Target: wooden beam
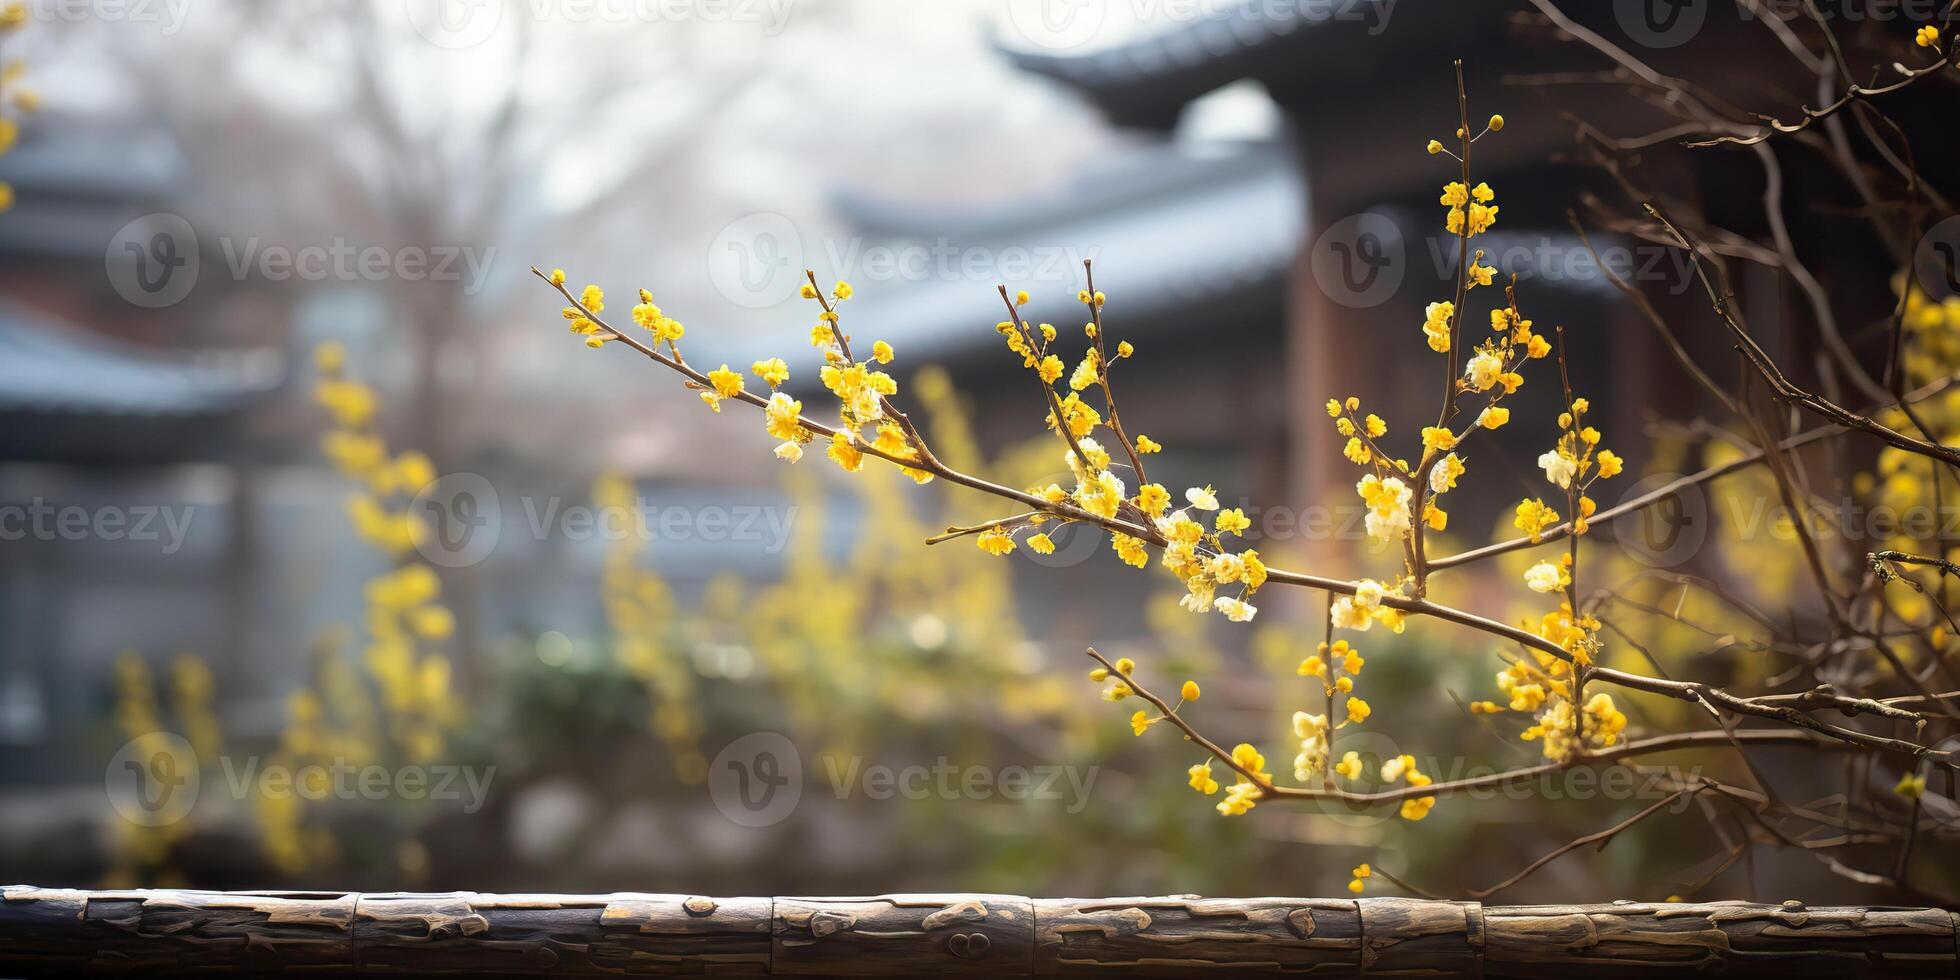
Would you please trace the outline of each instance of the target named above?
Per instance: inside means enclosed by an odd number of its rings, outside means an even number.
[[[1959,916],[1937,909],[1728,902],[1506,907],[1395,898],[1325,899],[1292,898],[1208,899],[1189,896],[1057,900],[982,894],[742,898],[630,893],[600,895],[376,894],[333,892],[92,891],[12,886],[0,890],[0,975],[71,976],[82,973],[276,972],[592,976],[628,974],[865,975],[977,974],[1007,976],[1286,973],[1338,976],[1430,974],[1499,977],[1636,977],[1667,968],[1713,976],[1776,973],[1794,976],[1960,975]]]

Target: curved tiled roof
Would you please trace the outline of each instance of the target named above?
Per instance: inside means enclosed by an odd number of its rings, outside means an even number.
[[[0,414],[187,416],[227,412],[280,385],[284,374],[283,357],[268,351],[179,354],[154,351],[102,337],[65,325],[16,304],[0,302]]]

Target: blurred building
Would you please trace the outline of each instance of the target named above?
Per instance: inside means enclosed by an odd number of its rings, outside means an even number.
[[[0,742],[14,746],[75,747],[100,720],[107,663],[119,650],[135,649],[157,659],[192,649],[234,667],[246,657],[239,624],[257,565],[248,523],[233,519],[250,488],[241,448],[254,409],[285,382],[285,357],[262,346],[241,344],[232,326],[242,318],[270,330],[281,329],[281,299],[244,285],[174,293],[172,279],[201,263],[157,216],[183,195],[189,179],[164,132],[100,120],[54,118],[29,128],[19,149],[0,157],[0,177],[16,187],[17,205],[0,222],[0,370],[0,713]],[[7,777],[33,777],[17,767],[60,767],[59,751],[5,753]],[[154,263],[142,271],[152,294],[137,280],[123,279],[118,250],[125,242]]]

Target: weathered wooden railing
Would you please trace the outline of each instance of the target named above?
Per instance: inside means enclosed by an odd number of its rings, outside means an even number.
[[[1219,971],[1370,975],[1414,974],[1546,977],[1644,976],[1669,967],[1716,975],[1960,975],[1959,916],[1938,909],[1781,906],[1734,902],[1503,907],[1400,899],[1194,898],[1037,899],[989,894],[894,895],[853,898],[731,898],[629,893],[603,895],[379,894],[324,892],[92,891],[12,886],[0,890],[0,976],[73,975],[86,971],[161,974],[210,971],[604,975],[642,973],[913,975],[928,973],[1173,975]]]

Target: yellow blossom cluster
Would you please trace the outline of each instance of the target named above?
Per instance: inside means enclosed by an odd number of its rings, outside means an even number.
[[[646,539],[639,535],[617,535],[608,542],[602,568],[599,589],[613,637],[614,657],[624,671],[644,685],[653,704],[648,727],[666,745],[677,779],[692,786],[706,779],[709,762],[699,747],[704,727],[698,708],[695,674],[672,634],[678,607],[665,580],[641,565],[639,559]],[[621,475],[603,475],[593,486],[593,504],[603,512],[625,512],[635,505],[633,483]]]
[[[396,568],[369,581],[365,589],[368,644],[363,658],[387,712],[390,734],[409,757],[421,762],[438,756],[444,743],[444,731],[453,721],[449,658],[428,648],[446,642],[456,629],[452,612],[440,602],[440,581],[431,567],[411,558],[415,547],[424,540],[428,528],[411,512],[410,500],[439,477],[428,457],[414,450],[391,455],[375,426],[379,399],[370,388],[346,377],[346,350],[331,342],[315,349],[314,360],[321,379],[315,384],[315,400],[327,410],[334,426],[323,440],[323,451],[342,473],[362,488],[349,502],[350,519],[357,533],[396,562]]]
[[[1540,651],[1530,650],[1530,660],[1517,660],[1495,675],[1496,685],[1508,700],[1502,704],[1483,700],[1470,705],[1474,714],[1496,714],[1509,711],[1532,716],[1533,722],[1519,734],[1524,741],[1540,740],[1545,758],[1566,763],[1583,750],[1607,748],[1620,742],[1628,721],[1608,693],[1595,693],[1580,710],[1574,710],[1575,672],[1573,664]],[[1549,632],[1563,635],[1578,653],[1584,652],[1579,642],[1599,626],[1587,616],[1584,625],[1573,625],[1567,605],[1546,617]]]
[[[224,746],[214,708],[214,679],[208,666],[195,655],[181,654],[169,663],[168,708],[173,717],[165,723],[166,705],[161,701],[148,664],[132,650],[118,655],[113,666],[116,726],[122,737],[130,740],[139,758],[171,757],[174,763],[201,770],[216,761]],[[173,876],[172,859],[175,846],[188,836],[195,824],[189,813],[185,819],[150,824],[118,820],[110,824],[110,866],[107,875],[111,888],[168,885]],[[180,747],[169,739],[168,732],[178,733],[191,747],[192,758],[179,758]]]
[[[10,152],[18,142],[20,127],[18,116],[38,111],[41,103],[39,91],[22,83],[26,69],[25,62],[15,59],[10,61],[0,61],[0,156]],[[29,8],[25,2],[8,2],[0,5],[0,39],[22,27],[29,18]],[[0,180],[0,214],[11,210],[15,202],[15,190],[9,182]]]

